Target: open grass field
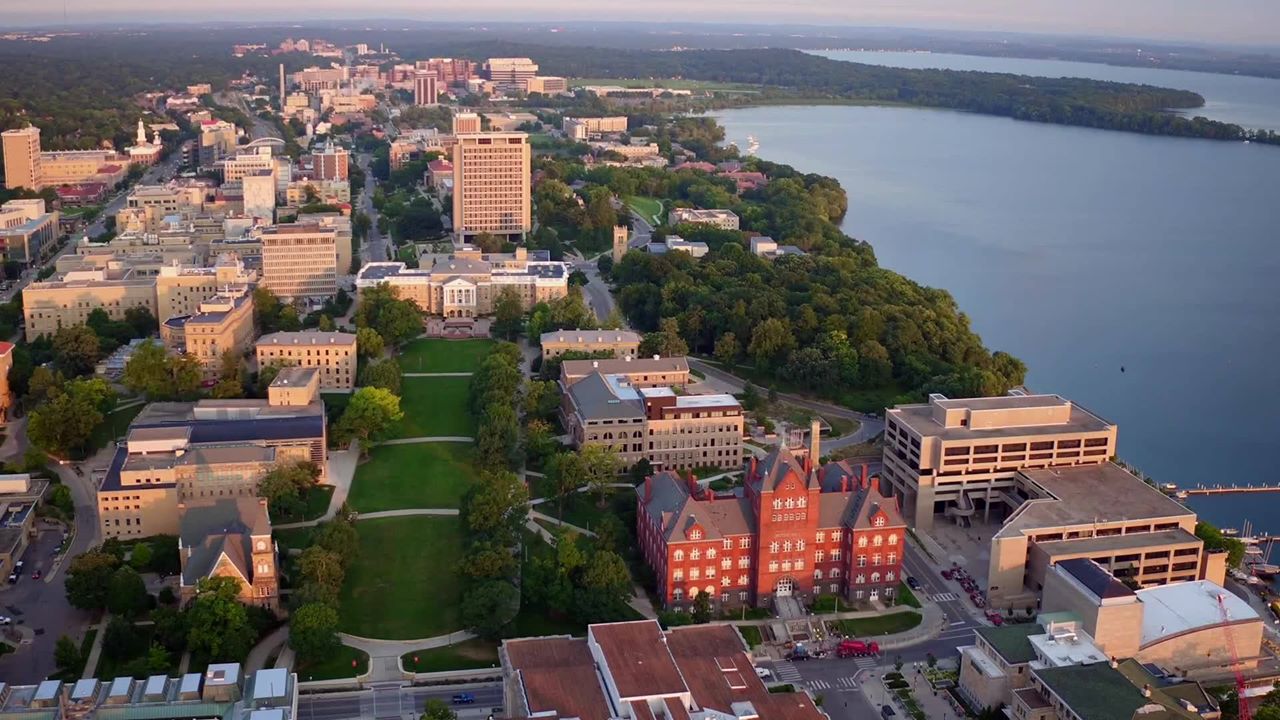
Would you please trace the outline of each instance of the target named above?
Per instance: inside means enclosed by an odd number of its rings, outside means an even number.
[[[874,636],[897,633],[912,629],[919,625],[922,619],[921,613],[908,611],[863,618],[838,620],[842,632],[852,637]]]
[[[129,425],[145,406],[144,403],[114,411],[106,415],[103,422],[92,432],[90,444],[95,448],[101,448],[121,438],[125,435]]]
[[[665,220],[662,201],[656,198],[643,196],[627,196],[625,201],[627,206],[651,225],[655,227],[662,224]]]
[[[349,497],[350,504],[361,513],[410,508],[460,508],[462,497],[476,480],[472,445],[457,443],[422,443],[406,445],[392,445],[375,448],[369,460],[358,467]]]
[[[443,647],[417,650],[406,653],[401,658],[403,666],[407,671],[420,673],[467,669],[483,669],[499,665],[497,642],[478,639],[474,639]]]
[[[452,436],[475,437],[476,423],[468,408],[469,379],[464,377],[427,377],[423,378],[404,378],[402,382],[401,408],[405,416],[394,433],[394,437],[403,438],[431,436]]]
[[[461,520],[454,517],[417,517],[365,520],[356,523],[361,543],[359,560],[348,570],[341,598],[340,631],[364,637],[399,640],[433,637],[460,629],[459,616],[460,584],[456,568],[463,551]]]
[[[368,670],[369,662],[369,657],[364,651],[344,645],[342,645],[325,659],[314,663],[299,665],[296,671],[299,679],[305,681],[351,678],[364,673]]]
[[[493,347],[493,341],[485,339],[449,340],[424,338],[409,343],[398,356],[403,371],[407,373],[430,372],[472,372]]]

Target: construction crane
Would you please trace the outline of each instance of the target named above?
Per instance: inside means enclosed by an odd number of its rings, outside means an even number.
[[[1230,625],[1231,617],[1226,605],[1225,593],[1218,593],[1217,599],[1227,644],[1231,657],[1231,667],[1235,680],[1238,708],[1238,720],[1253,720],[1245,694],[1246,686],[1244,677],[1240,669],[1240,663],[1235,641]]]

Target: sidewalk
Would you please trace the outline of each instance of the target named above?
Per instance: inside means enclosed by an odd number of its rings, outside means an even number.
[[[900,671],[904,679],[911,684],[911,692],[924,715],[931,720],[959,720],[959,716],[946,698],[945,691],[933,689],[924,676],[918,673],[913,665],[904,665]],[[878,710],[885,705],[890,705],[907,720],[911,720],[901,700],[893,692],[886,689],[880,679],[884,674],[896,671],[893,664],[875,667],[860,676],[861,691]]]

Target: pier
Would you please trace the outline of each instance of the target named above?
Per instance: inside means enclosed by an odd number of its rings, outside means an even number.
[[[1179,488],[1175,494],[1180,497],[1203,495],[1209,495],[1245,493],[1269,493],[1280,492],[1280,484],[1273,484],[1269,485],[1243,485],[1221,486],[1203,486],[1192,488]]]

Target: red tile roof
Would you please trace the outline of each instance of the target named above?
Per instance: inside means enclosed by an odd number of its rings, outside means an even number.
[[[4,341],[0,341],[0,356],[6,355],[14,348],[14,344],[10,342]]]
[[[583,720],[612,717],[612,713],[599,683],[593,659],[585,639],[555,638],[533,638],[507,641],[504,647],[510,666],[521,673],[528,708],[531,713],[556,712],[562,717],[577,717]]]

